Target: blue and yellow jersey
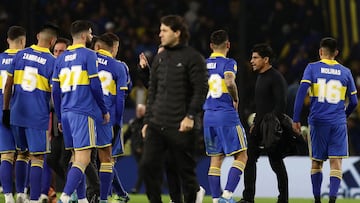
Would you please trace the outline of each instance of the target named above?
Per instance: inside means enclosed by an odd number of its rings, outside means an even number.
[[[80,44],[76,44],[68,47],[66,51],[61,54],[56,60],[53,78],[54,88],[60,88],[61,92],[61,110],[60,108],[57,94],[57,90],[54,89],[54,100],[55,110],[58,112],[66,112],[70,111],[89,116],[95,119],[100,112],[94,95],[91,89],[91,85],[90,80],[94,78],[98,78],[97,56],[95,52]]]
[[[224,73],[230,73],[236,75],[237,69],[237,65],[236,61],[230,58],[226,58],[224,55],[217,53],[212,53],[210,57],[206,60],[207,68],[209,75],[208,83],[209,85],[209,89],[205,103],[203,107],[204,111],[208,111],[207,115],[212,112],[218,116],[209,116],[209,118],[204,119],[204,125],[219,126],[233,126],[239,124],[239,119],[238,114],[235,109],[233,105],[233,100],[227,89],[224,78]],[[219,116],[219,111],[222,116]]]
[[[1,61],[0,68],[0,86],[1,90],[0,95],[0,106],[3,106],[3,97],[4,89],[7,78],[7,70],[11,64],[15,55],[19,50],[17,49],[8,49],[6,50],[0,54],[0,63]],[[0,118],[2,118],[2,111],[0,111]],[[2,122],[1,119],[0,122]]]
[[[124,97],[117,97],[119,91],[125,91],[128,89],[127,84],[127,75],[125,70],[122,65],[122,63],[113,58],[110,52],[100,49],[97,54],[99,77],[101,81],[102,88],[104,96],[105,104],[110,111],[111,124],[120,123],[116,119],[116,112],[117,108],[123,108],[117,106],[117,99],[121,99],[123,100],[118,102],[123,103],[125,99]]]
[[[126,63],[122,61],[118,61],[121,65],[125,71],[126,75],[126,81],[128,89],[126,90],[126,94],[129,94],[131,90],[133,85],[132,82],[129,71],[129,69]]]
[[[309,94],[311,98],[309,121],[310,124],[314,124],[315,121],[318,124],[324,123],[328,124],[335,123],[346,123],[345,106],[345,97],[356,94],[357,92],[352,75],[349,69],[340,64],[335,60],[330,60],[324,59],[317,62],[308,64],[305,70],[301,83],[307,83],[310,85]]]
[[[12,64],[7,68],[8,75],[13,77],[14,81],[14,87],[11,106],[10,105],[11,115],[11,124],[24,127],[29,127],[37,129],[48,129],[49,115],[49,104],[51,93],[51,89],[50,84],[54,66],[55,58],[47,48],[40,47],[36,45],[31,45],[33,46],[20,51],[14,56]]]

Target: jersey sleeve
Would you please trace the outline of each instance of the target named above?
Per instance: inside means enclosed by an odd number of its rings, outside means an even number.
[[[18,52],[14,57],[14,58],[9,66],[8,65],[7,72],[9,76],[13,76],[15,69],[17,61],[19,61],[19,60],[18,58],[20,53]]]
[[[237,64],[235,60],[231,59],[225,64],[224,70],[224,74],[225,73],[229,72],[234,73],[235,76],[237,72]]]
[[[312,68],[311,64],[308,64],[306,68],[305,69],[303,76],[300,83],[306,83],[310,84],[314,82],[313,79],[312,75],[311,71],[312,73]]]
[[[122,63],[119,63],[117,67],[116,66],[117,74],[117,79],[116,83],[117,87],[117,91],[120,90],[128,90],[128,79],[127,70],[126,66]]]
[[[347,74],[348,81],[347,86],[347,95],[349,96],[358,94],[357,93],[357,91],[356,86],[354,80],[350,71],[348,71]]]
[[[96,53],[92,51],[88,51],[90,52],[86,54],[88,54],[86,60],[86,64],[87,70],[89,77],[90,78],[97,77],[98,75],[98,65]]]

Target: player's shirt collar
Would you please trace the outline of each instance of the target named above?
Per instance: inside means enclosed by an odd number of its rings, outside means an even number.
[[[97,52],[103,55],[113,58],[112,54],[108,51],[103,49],[99,49]]]
[[[322,59],[319,61],[329,65],[334,65],[339,64],[336,60],[326,59]]]
[[[211,58],[220,57],[226,58],[226,56],[220,53],[214,52],[210,55]]]
[[[85,45],[81,44],[73,44],[75,45],[71,45],[66,49],[69,50],[73,50],[79,48],[85,48]]]
[[[49,49],[50,48],[39,47],[41,46],[36,45],[32,45],[31,48],[35,50],[40,52],[51,53]]]
[[[3,52],[10,54],[15,54],[21,49],[8,49]]]

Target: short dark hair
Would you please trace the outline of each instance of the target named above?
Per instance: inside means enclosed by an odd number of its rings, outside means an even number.
[[[69,46],[71,43],[71,41],[70,40],[65,38],[59,37],[59,39],[58,37],[55,43],[55,44],[59,43],[63,43],[67,45],[65,46]]]
[[[106,34],[102,34],[98,39],[98,41],[100,41],[106,44],[107,46],[112,47],[114,43],[114,40],[110,37],[109,36],[109,35],[105,33]]]
[[[19,26],[12,26],[8,29],[7,36],[10,40],[14,40],[18,38],[18,37],[25,36],[26,36],[26,31],[23,27]]]
[[[59,28],[56,24],[49,22],[44,24],[43,24],[41,28],[39,29],[39,33],[42,32],[46,32],[54,36],[57,36],[58,34],[60,29]]]
[[[185,22],[184,18],[180,16],[176,15],[168,15],[163,17],[162,17],[160,21],[161,21],[161,24],[163,24],[169,27],[175,32],[179,30],[181,32],[179,41],[181,42],[179,43],[187,43],[190,37],[190,35],[187,24]]]
[[[71,25],[70,32],[72,36],[73,36],[81,32],[88,31],[91,27],[92,29],[92,23],[89,21],[81,20],[78,20],[74,21]]]
[[[337,43],[336,39],[335,39],[331,37],[327,37],[323,38],[320,42],[320,48],[324,48],[329,51],[330,54],[334,55],[337,49]]]
[[[253,53],[255,52],[259,54],[262,58],[267,57],[269,58],[269,63],[272,64],[274,60],[275,56],[275,55],[272,48],[271,47],[271,46],[265,43],[260,43],[262,44],[258,44],[254,45],[251,51]]]
[[[218,31],[214,31],[211,35],[210,38],[210,42],[214,44],[215,45],[220,45],[227,41],[228,39],[229,41],[229,38],[227,32],[224,30],[216,30]]]

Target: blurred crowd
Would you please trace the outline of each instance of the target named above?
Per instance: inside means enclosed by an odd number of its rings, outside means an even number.
[[[269,42],[277,54],[277,61],[276,66],[284,75],[289,86],[288,97],[288,114],[292,117],[292,107],[299,81],[307,63],[318,60],[318,52],[319,42],[322,37],[331,35],[330,28],[326,25],[327,17],[323,15],[323,0],[203,0],[196,1],[192,0],[84,0],[1,0],[0,5],[0,51],[6,50],[6,31],[10,25],[20,25],[26,27],[28,38],[27,46],[36,42],[35,34],[39,26],[46,22],[56,23],[61,28],[63,37],[69,37],[69,29],[71,22],[77,19],[86,19],[94,22],[94,29],[93,33],[98,34],[108,31],[112,31],[120,37],[121,43],[117,58],[128,63],[135,90],[142,93],[131,93],[127,103],[127,108],[135,108],[135,104],[141,103],[145,98],[136,98],[141,96],[146,97],[146,92],[137,75],[137,65],[139,61],[139,54],[144,52],[150,62],[157,51],[159,43],[158,33],[160,17],[169,14],[178,14],[184,16],[189,26],[191,35],[190,44],[206,57],[210,54],[209,41],[209,36],[211,32],[217,29],[227,30],[230,36],[231,48],[228,56],[237,60],[239,69],[237,79],[239,90],[241,119],[244,124],[248,117],[254,110],[253,97],[256,74],[252,72],[249,64],[250,50],[255,43],[264,42]],[[351,151],[351,155],[360,155],[360,108],[349,119],[349,132]],[[360,87],[360,44],[353,44],[348,58],[338,58],[339,61],[351,69],[357,86]],[[302,123],[306,123],[305,115]]]

